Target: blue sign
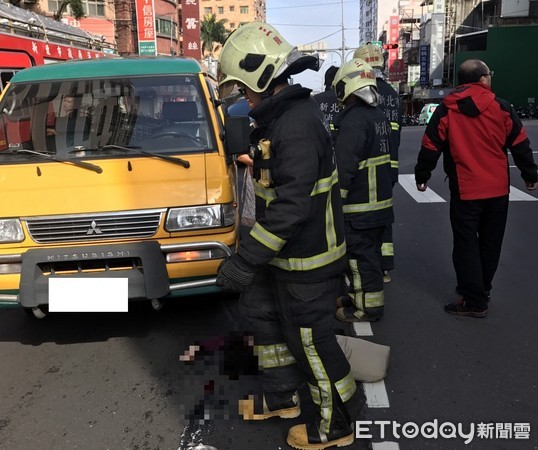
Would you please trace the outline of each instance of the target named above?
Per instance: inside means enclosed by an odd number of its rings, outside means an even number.
[[[420,45],[419,51],[419,55],[420,73],[419,82],[421,87],[428,87],[429,83],[429,45]]]

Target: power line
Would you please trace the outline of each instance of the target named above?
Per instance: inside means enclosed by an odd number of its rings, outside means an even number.
[[[271,25],[276,26],[291,26],[298,27],[296,26],[311,27],[336,27],[341,28],[341,25],[336,25],[316,24],[287,24],[271,23]]]
[[[346,1],[342,2],[337,2],[325,3],[306,5],[285,6],[273,7],[266,7],[266,10],[280,9],[299,8],[310,7],[319,6],[340,5],[343,3],[358,3],[355,1]]]
[[[317,39],[311,42],[304,44],[302,44],[303,46],[312,44],[320,41],[336,34],[340,32],[341,31],[337,31],[335,32]]]

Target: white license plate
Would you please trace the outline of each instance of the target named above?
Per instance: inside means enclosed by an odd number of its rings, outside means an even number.
[[[128,278],[50,278],[48,283],[49,293],[49,312],[128,312]]]

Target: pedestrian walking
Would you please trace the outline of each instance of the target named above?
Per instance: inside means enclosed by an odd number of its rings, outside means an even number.
[[[297,84],[289,85],[289,77],[308,69],[317,69],[317,58],[302,54],[285,40],[275,28],[265,23],[254,22],[243,25],[231,34],[223,46],[219,63],[219,85],[222,99],[237,85],[252,106],[250,115],[257,123],[251,134],[256,202],[256,221],[250,233],[240,241],[237,253],[222,264],[217,277],[217,285],[244,293],[240,296],[240,311],[254,337],[263,371],[263,396],[252,395],[240,402],[240,411],[246,419],[265,419],[271,417],[292,418],[301,414],[296,395],[297,386],[306,381],[316,408],[317,419],[311,423],[296,425],[289,430],[287,441],[290,446],[301,449],[323,449],[334,445],[343,446],[354,442],[353,426],[360,409],[359,395],[347,360],[337,342],[333,328],[334,294],[338,289],[346,261],[343,217],[333,150],[329,134],[323,125],[319,108],[311,96],[311,90]]]
[[[354,58],[364,59],[374,70],[379,97],[379,107],[384,112],[391,127],[391,131],[389,136],[391,143],[391,157],[392,179],[393,187],[398,182],[399,150],[401,134],[402,120],[402,109],[400,99],[398,93],[387,81],[385,70],[386,64],[384,55],[380,46],[369,42],[356,49],[354,53]],[[392,223],[385,226],[381,251],[382,258],[381,262],[384,278],[384,282],[387,283],[391,281],[390,271],[394,270],[394,247]]]
[[[496,96],[491,89],[493,72],[484,61],[474,59],[463,62],[458,71],[459,85],[446,97],[432,115],[424,134],[415,170],[415,180],[419,191],[424,191],[441,154],[444,156],[444,168],[449,181],[450,195],[450,219],[453,235],[453,248],[452,257],[457,279],[456,291],[461,297],[458,302],[447,304],[444,308],[447,313],[461,316],[486,317],[492,284],[499,261],[507,217],[509,200],[509,167],[507,151],[509,149],[525,183],[528,190],[535,190],[538,178],[537,169],[525,129],[510,103]]]
[[[335,77],[333,84],[338,99],[345,107],[335,118],[336,137],[335,150],[343,204],[348,260],[348,277],[350,284],[348,295],[338,297],[336,316],[339,320],[350,322],[380,320],[384,311],[384,299],[383,274],[381,266],[381,251],[383,231],[386,225],[393,222],[392,177],[390,159],[390,125],[380,107],[374,71],[363,59],[353,59],[341,67]]]

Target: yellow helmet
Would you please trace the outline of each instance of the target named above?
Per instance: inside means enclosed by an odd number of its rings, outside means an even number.
[[[317,56],[307,56],[301,53],[284,39],[276,29],[268,24],[260,22],[252,22],[243,25],[233,32],[224,43],[219,59],[219,89],[221,98],[227,97],[232,91],[235,84],[239,82],[247,86],[255,92],[263,92],[267,90],[274,79],[281,76],[290,76],[301,72],[309,68],[315,70],[319,68]]]
[[[335,91],[337,98],[340,102],[343,102],[352,94],[367,87],[369,92],[375,93],[375,97],[377,97],[377,88],[375,74],[371,66],[361,59],[354,58],[343,65],[336,74],[332,85]]]
[[[385,63],[383,53],[381,47],[378,45],[369,42],[357,48],[354,53],[353,58],[358,58],[363,60],[374,68],[383,68]]]

